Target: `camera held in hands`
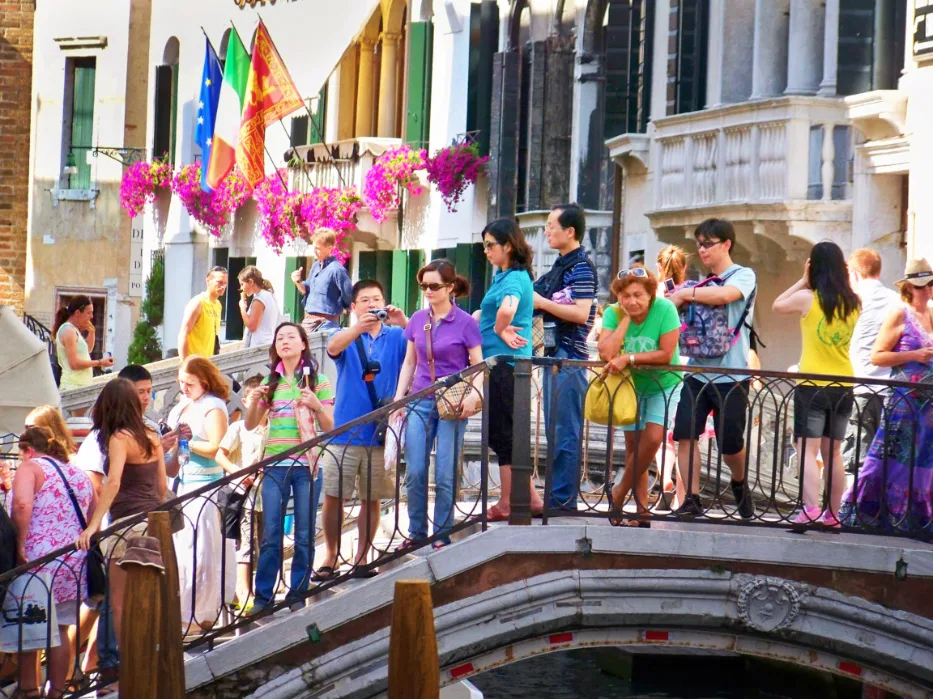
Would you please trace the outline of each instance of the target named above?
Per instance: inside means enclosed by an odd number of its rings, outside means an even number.
[[[380,321],[386,321],[388,318],[388,311],[385,307],[380,309],[372,309],[368,312],[375,316]]]

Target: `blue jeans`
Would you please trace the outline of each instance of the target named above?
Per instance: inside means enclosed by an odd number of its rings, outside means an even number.
[[[290,494],[293,498],[295,543],[291,569],[291,584],[286,599],[296,598],[308,589],[313,558],[315,523],[323,482],[323,473],[319,470],[312,487],[309,468],[300,463],[292,467],[276,466],[265,468],[261,489],[263,524],[263,534],[255,580],[255,606],[267,606],[273,602],[275,589],[282,563],[282,553],[284,530],[284,519]]]
[[[444,543],[450,543],[448,532],[454,522],[454,503],[455,479],[467,421],[463,420],[454,421],[440,420],[434,398],[424,398],[413,403],[409,409],[405,437],[406,485],[409,519],[409,537],[414,540],[428,538],[427,510],[428,480],[430,454],[436,438],[435,477],[434,531]]]
[[[560,369],[555,379],[549,368],[545,368],[544,391],[544,409],[549,455],[553,455],[551,475],[551,492],[548,507],[552,509],[576,509],[580,478],[580,453],[584,400],[588,385],[586,368],[581,367]],[[552,411],[552,396],[556,383],[557,412]],[[567,352],[560,348],[554,356],[558,358],[567,358]]]
[[[98,664],[100,668],[117,668],[119,664],[119,655],[116,635],[113,623],[113,611],[110,605],[109,588],[100,605],[97,632]]]

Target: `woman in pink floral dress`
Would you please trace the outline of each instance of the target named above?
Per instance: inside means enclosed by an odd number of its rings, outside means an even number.
[[[68,491],[70,486],[86,520],[91,517],[96,501],[94,490],[86,474],[80,469],[69,464],[65,445],[45,427],[29,427],[20,435],[19,448],[22,462],[14,477],[12,517],[17,530],[17,557],[20,564],[40,558],[60,548],[72,545],[83,531]],[[65,640],[68,628],[76,623],[80,603],[87,598],[85,551],[74,551],[36,568],[35,572],[45,574],[50,581],[61,638]],[[70,652],[65,642],[49,649],[48,658],[48,675],[52,687],[46,697],[61,697],[64,693]],[[39,697],[39,676],[36,652],[22,654],[21,664],[20,691],[25,697]]]

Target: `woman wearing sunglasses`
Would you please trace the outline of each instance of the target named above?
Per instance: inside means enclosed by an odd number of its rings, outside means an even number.
[[[899,287],[902,304],[897,304],[882,324],[871,353],[871,363],[879,367],[892,367],[891,380],[913,383],[918,388],[911,390],[891,388],[884,408],[883,419],[853,486],[843,497],[840,518],[845,524],[855,526],[873,526],[896,531],[929,531],[933,523],[933,386],[933,313],[929,307],[933,294],[933,269],[925,258],[907,261],[905,277],[894,284]]]
[[[620,302],[606,308],[598,349],[601,358],[608,363],[607,369],[615,374],[630,369],[638,404],[637,418],[634,424],[622,428],[625,433],[625,466],[622,478],[611,490],[610,510],[620,511],[629,493],[634,492],[638,516],[630,524],[637,526],[650,526],[650,521],[641,517],[648,513],[648,467],[660,447],[676,412],[682,386],[680,372],[642,369],[638,367],[660,367],[681,363],[678,348],[681,323],[675,305],[667,299],[657,297],[658,281],[650,271],[640,265],[621,271],[610,288]]]
[[[428,305],[413,314],[404,333],[408,343],[395,397],[396,401],[411,393],[422,391],[436,381],[457,373],[482,360],[482,342],[476,319],[455,305],[454,300],[469,293],[469,284],[465,278],[457,274],[453,264],[447,259],[436,259],[418,271],[417,279]],[[400,547],[407,548],[428,537],[427,503],[430,454],[436,442],[435,473],[435,495],[433,527],[436,538],[433,548],[438,549],[450,543],[448,532],[454,521],[455,480],[467,419],[482,408],[481,390],[483,373],[474,376],[474,390],[466,394],[459,408],[460,419],[440,419],[437,402],[445,398],[430,395],[408,405],[405,435],[406,483],[409,518],[409,534]]]

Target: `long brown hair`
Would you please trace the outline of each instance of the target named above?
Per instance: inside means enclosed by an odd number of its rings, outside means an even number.
[[[260,270],[255,265],[250,265],[243,268],[238,275],[238,279],[241,283],[247,281],[251,281],[260,288],[273,293],[273,287],[271,282],[264,278]]]
[[[270,405],[282,375],[276,370],[281,360],[277,353],[276,342],[280,330],[286,327],[292,327],[296,329],[304,345],[299,367],[306,366],[310,367],[309,379],[310,383],[309,390],[314,391],[316,387],[318,368],[317,363],[311,353],[307,333],[301,325],[290,322],[284,322],[278,325],[274,333],[269,355],[271,371],[269,375],[268,386],[269,386],[268,401]]]
[[[445,258],[440,258],[431,261],[419,270],[416,277],[419,284],[422,282],[424,274],[429,272],[433,272],[437,273],[445,284],[452,285],[451,294],[456,297],[462,297],[468,295],[470,291],[470,284],[464,277],[456,273],[455,265],[449,260]]]
[[[142,417],[142,408],[133,383],[126,379],[115,378],[105,384],[92,409],[91,415],[94,429],[98,431],[97,440],[102,454],[108,454],[110,438],[122,431],[130,435],[144,453],[147,459],[152,457],[154,449],[150,436],[154,433],[146,427]]]
[[[64,443],[56,437],[51,429],[41,426],[35,426],[24,429],[19,438],[18,445],[20,449],[28,447],[41,454],[48,455],[61,462],[68,463],[70,456]]]
[[[49,405],[42,405],[31,411],[26,418],[26,424],[32,423],[33,426],[45,428],[51,431],[56,440],[62,443],[68,454],[75,454],[78,449],[64,420],[61,413],[57,407]]]
[[[206,393],[217,397],[224,401],[228,401],[230,393],[229,387],[221,373],[211,361],[198,355],[191,355],[179,366],[179,373],[184,372],[190,374],[198,379]]]
[[[73,314],[93,304],[92,300],[86,295],[80,294],[72,297],[67,304],[58,309],[55,316],[52,333],[53,337],[57,335],[59,329]]]

